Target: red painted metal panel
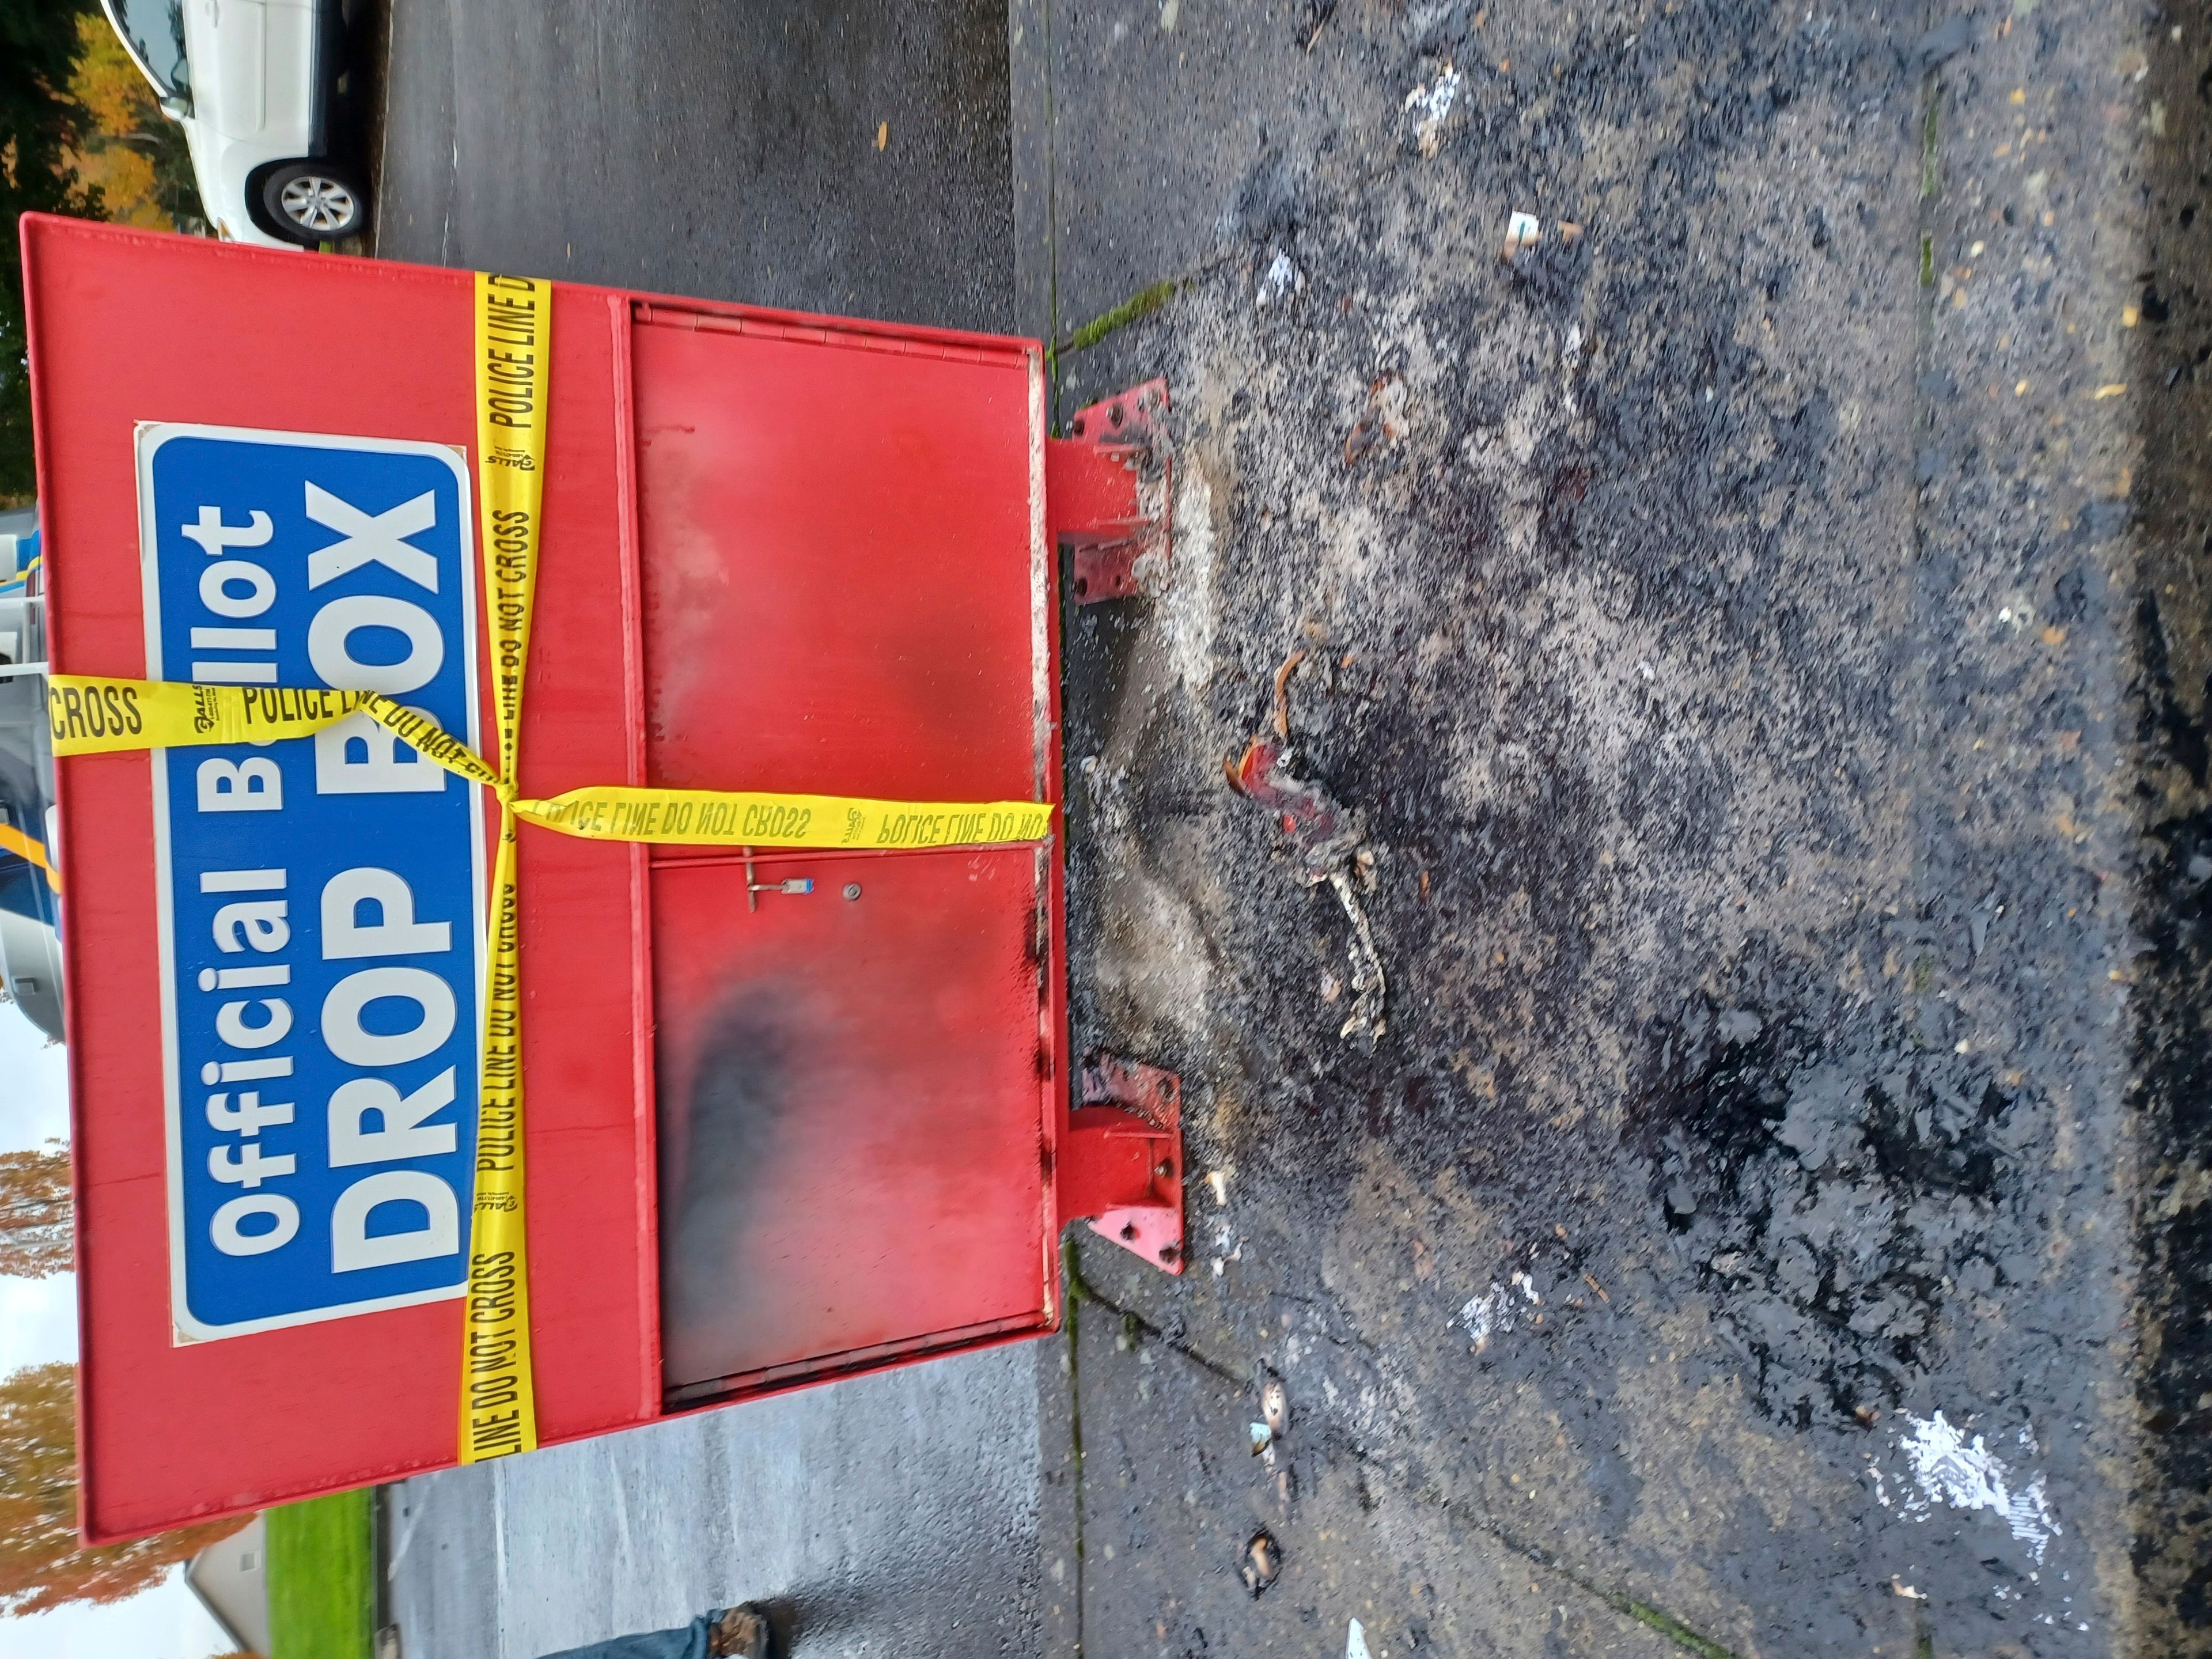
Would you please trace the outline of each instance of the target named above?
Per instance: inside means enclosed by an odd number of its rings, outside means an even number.
[[[452,1461],[459,1347],[459,1304],[449,1302],[205,1344],[175,1345],[168,1316],[158,994],[149,940],[154,902],[148,757],[75,760],[61,769],[73,1130],[79,1195],[84,1530],[98,1540]],[[25,221],[42,510],[56,557],[49,562],[53,660],[67,672],[137,674],[144,672],[132,433],[140,419],[471,442],[469,278],[465,275],[237,249],[52,221]],[[657,1408],[650,1302],[641,1297],[640,1258],[650,1257],[650,1121],[637,1100],[632,961],[622,948],[643,904],[627,848],[534,836],[522,852],[531,1102],[532,1224],[541,1429],[552,1440],[636,1422]],[[618,594],[605,535],[620,444],[611,377],[621,339],[602,297],[563,289],[557,303],[544,567],[523,746],[526,787],[544,793],[623,775],[627,752]],[[590,973],[559,972],[589,939]]]
[[[796,860],[764,867],[815,879],[811,896],[770,896],[746,911],[742,865],[666,864],[655,869],[655,963],[665,1135],[664,1346],[671,1394],[696,1398],[696,1386],[1015,1316],[1044,1323],[1040,1242],[1046,1224],[1038,1102],[1051,1062],[1040,1054],[1034,855],[1023,849],[869,860]]]
[[[669,1389],[684,1400],[848,1353],[1014,1318],[1048,1320],[1046,1129],[1062,1095],[1052,1012],[1048,873],[1032,851],[762,861],[759,879],[811,878],[812,894],[751,896],[744,863],[669,848],[654,858],[654,957],[664,1133],[664,1346]],[[880,338],[748,325],[656,308],[635,335],[650,772],[657,782],[698,786],[736,774],[759,786],[921,799],[1028,797],[1054,766],[1035,560],[1033,348],[884,353]]]
[[[739,1393],[1005,1340],[1052,1320],[1050,1170],[1065,1100],[1059,850],[763,863],[763,877],[808,869],[817,891],[745,908],[742,865],[526,831],[521,854],[533,1328],[543,1438],[588,1436],[660,1413],[677,1372],[740,1377]],[[1034,343],[662,301],[558,287],[544,553],[522,747],[526,792],[625,780],[947,798],[1057,795],[1055,624],[1043,533],[1041,361]],[[149,760],[127,754],[66,763],[60,784],[83,1340],[80,1401],[87,1534],[100,1540],[449,1463],[454,1450],[460,1307],[451,1301],[181,1346],[170,1331]],[[23,222],[54,660],[70,672],[143,672],[132,432],[142,419],[471,443],[469,278],[464,274],[231,247],[33,217]],[[793,1109],[744,1168],[755,1179],[724,1260],[744,1294],[662,1370],[655,1103],[688,1103],[714,1040],[755,995],[787,998]],[[670,1127],[672,1170],[696,1153],[687,1116]]]

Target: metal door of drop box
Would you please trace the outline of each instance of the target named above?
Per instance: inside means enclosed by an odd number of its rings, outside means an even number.
[[[662,1370],[670,1401],[691,1401],[1039,1328],[1052,1278],[1042,1135],[1061,1081],[1053,994],[1058,846],[978,851],[763,858],[753,866],[711,849],[656,848],[647,862],[660,1139]],[[1050,570],[1042,534],[1041,365],[1033,347],[793,325],[652,302],[631,309],[647,775],[663,784],[702,787],[738,776],[761,788],[919,799],[1048,799],[1055,786]],[[753,889],[806,880],[805,896]]]
[[[1060,846],[888,854],[728,852],[577,840],[524,829],[519,860],[532,1325],[541,1440],[573,1440],[720,1401],[1042,1332],[1056,1324],[1054,1146],[1067,1125]],[[542,556],[520,746],[525,795],[617,782],[949,800],[1058,799],[1057,605],[1046,520],[1043,358],[1036,342],[796,315],[556,284]],[[451,1297],[198,1341],[180,1336],[170,1288],[170,1066],[161,1022],[150,764],[143,753],[81,757],[61,766],[61,861],[79,1236],[84,1531],[100,1541],[452,1463],[461,1370],[461,1304]],[[464,273],[232,246],[32,216],[22,226],[54,666],[75,674],[146,674],[134,431],[149,422],[448,446],[467,456],[473,440],[471,278]]]

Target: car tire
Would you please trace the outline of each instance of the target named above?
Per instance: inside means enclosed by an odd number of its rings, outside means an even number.
[[[258,204],[264,225],[274,234],[307,247],[361,234],[368,216],[366,189],[352,170],[325,160],[304,159],[280,164],[268,170],[260,179]]]

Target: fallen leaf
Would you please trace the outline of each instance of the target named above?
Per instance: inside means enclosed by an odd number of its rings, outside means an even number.
[[[1247,1544],[1240,1573],[1247,1589],[1255,1599],[1276,1581],[1282,1566],[1282,1553],[1279,1544],[1264,1528],[1253,1535]]]
[[[1344,462],[1348,466],[1354,465],[1374,447],[1382,436],[1383,424],[1380,413],[1372,408],[1361,414],[1348,434],[1344,446]]]

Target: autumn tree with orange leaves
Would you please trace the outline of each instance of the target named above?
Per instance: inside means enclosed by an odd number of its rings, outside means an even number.
[[[72,144],[62,155],[60,166],[111,222],[147,228],[204,230],[204,215],[181,127],[161,113],[150,86],[129,58],[111,25],[97,12],[87,12],[77,17],[78,52],[66,85],[67,96],[82,114]]]
[[[52,1364],[19,1370],[0,1384],[0,1613],[17,1614],[40,1612],[74,1601],[118,1601],[157,1583],[173,1567],[245,1523],[237,1516],[118,1545],[80,1549],[77,1538],[73,1365]]]
[[[73,1256],[69,1158],[65,1150],[54,1150],[0,1153],[0,1274],[38,1279],[70,1270]]]
[[[68,213],[155,228],[205,229],[181,127],[160,113],[153,92],[130,60],[93,0],[0,0],[0,507],[27,503],[34,484],[22,293],[15,221],[23,211]]]
[[[116,1546],[82,1549],[77,1545],[73,1365],[53,1364],[22,1369],[0,1382],[0,1614],[32,1613],[72,1601],[118,1601],[159,1582],[173,1566],[243,1524],[235,1518]],[[70,1270],[72,1260],[68,1153],[61,1150],[0,1154],[0,1273],[37,1278]]]

